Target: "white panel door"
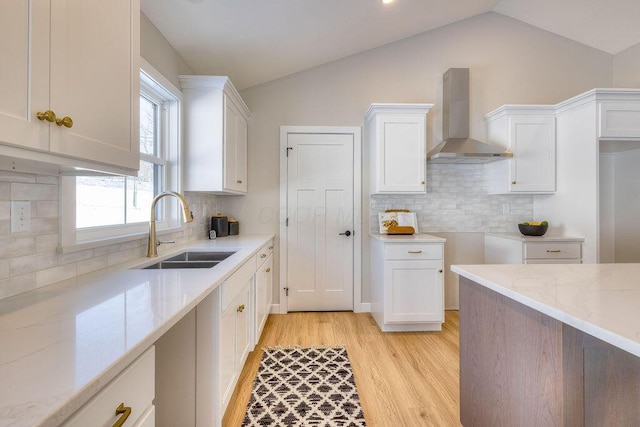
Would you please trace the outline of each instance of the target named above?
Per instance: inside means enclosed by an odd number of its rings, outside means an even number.
[[[287,238],[287,263],[288,311],[320,311],[353,310],[353,240],[354,220],[353,216],[354,196],[353,190],[354,134],[307,133],[288,133],[287,182],[287,207],[288,217]]]
[[[107,2],[80,0],[51,0],[50,108],[59,117],[70,117],[73,121],[73,128],[51,125],[50,150],[57,153],[137,169],[139,165],[139,125],[138,121],[139,69],[138,49],[131,46],[137,46],[139,19],[139,5],[137,1],[113,1]]]
[[[49,104],[49,2],[40,1],[32,2],[7,0],[1,3],[2,9],[0,16],[0,38],[3,42],[2,61],[0,68],[0,128],[0,142],[8,144],[46,151],[49,149],[49,124],[38,121],[35,113],[47,111]]]

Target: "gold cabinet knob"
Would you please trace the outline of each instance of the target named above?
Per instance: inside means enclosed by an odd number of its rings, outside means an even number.
[[[133,408],[129,407],[125,407],[123,402],[116,408],[115,413],[116,415],[120,415],[120,418],[114,423],[113,427],[119,427],[123,426],[123,425],[131,414]]]
[[[71,128],[73,125],[73,121],[70,117],[66,116],[64,118],[60,119],[56,119],[55,122],[58,126],[64,126],[67,128]]]
[[[236,180],[236,183],[241,184],[244,182],[241,180]]]
[[[425,181],[421,181],[421,184],[424,185],[425,183]]]
[[[270,273],[271,272],[271,268],[267,268],[266,271],[266,273]]]
[[[242,313],[244,311],[245,307],[245,305],[243,304],[241,305],[237,308],[237,312]]]
[[[516,181],[512,181],[511,185],[512,183],[512,185],[516,185]]]
[[[262,259],[267,257],[267,255],[265,254],[261,254],[260,257]]]
[[[51,110],[47,110],[44,112],[37,112],[36,116],[39,120],[43,121],[45,120],[49,122],[56,122],[56,114]]]
[[[443,273],[443,270],[441,269],[440,268],[439,273]]]

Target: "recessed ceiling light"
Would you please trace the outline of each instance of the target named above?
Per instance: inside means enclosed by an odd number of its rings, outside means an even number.
[[[382,0],[382,3],[385,4],[389,4],[395,1],[393,0]]]

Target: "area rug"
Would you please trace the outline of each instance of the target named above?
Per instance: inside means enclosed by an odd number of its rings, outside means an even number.
[[[342,347],[323,347],[319,348],[271,348],[265,349],[253,386],[251,395],[242,426],[294,426],[353,427],[366,426],[356,387],[353,373],[346,349]]]

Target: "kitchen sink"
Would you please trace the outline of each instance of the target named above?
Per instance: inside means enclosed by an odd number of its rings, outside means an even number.
[[[211,261],[215,261],[219,262],[227,258],[236,252],[209,252],[191,251],[187,251],[169,258],[164,261],[181,261],[190,262]]]
[[[164,260],[142,268],[145,269],[179,269],[202,268],[211,268],[215,266],[225,259],[234,254],[236,252],[211,252],[187,251]]]

